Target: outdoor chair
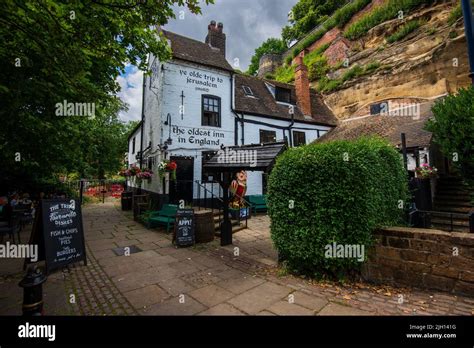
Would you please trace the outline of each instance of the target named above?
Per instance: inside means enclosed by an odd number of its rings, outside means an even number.
[[[257,211],[267,211],[267,206],[266,199],[265,195],[249,195],[247,200],[248,200],[251,205],[251,208],[254,213],[257,213]]]
[[[178,206],[170,204],[164,204],[161,210],[157,211],[151,213],[149,218],[147,222],[147,228],[153,228],[159,225],[166,225],[166,232],[169,233],[170,226],[174,224],[177,212]]]
[[[14,234],[17,233],[18,237],[18,243],[21,243],[20,236],[21,226],[20,215],[16,213],[13,213],[11,217],[9,222],[0,224],[0,231],[1,241],[3,244],[4,236],[8,234],[9,236],[13,241],[13,243],[16,243]]]

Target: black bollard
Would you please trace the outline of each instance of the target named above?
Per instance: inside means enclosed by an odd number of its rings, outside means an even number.
[[[27,272],[24,278],[20,281],[19,286],[24,289],[23,304],[22,308],[23,316],[39,316],[43,315],[43,296],[42,285],[48,278],[41,272],[40,268],[36,267],[30,267]]]

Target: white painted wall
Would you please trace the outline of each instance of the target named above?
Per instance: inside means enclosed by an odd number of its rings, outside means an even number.
[[[249,123],[244,123],[244,144],[258,144],[260,141],[260,130],[268,130],[276,132],[276,141],[283,140],[286,135],[288,138],[288,131],[277,127],[288,127],[291,121],[272,119],[272,118],[250,115],[244,115],[244,119],[268,123],[276,127],[264,125]],[[319,131],[319,136],[321,136],[331,129],[330,127],[305,123],[300,122],[296,122],[291,129],[305,133],[306,143],[309,144],[318,138],[318,129]],[[263,194],[262,176],[263,172],[259,171],[247,172],[247,195]],[[241,134],[242,130],[239,122],[239,145],[241,142]]]

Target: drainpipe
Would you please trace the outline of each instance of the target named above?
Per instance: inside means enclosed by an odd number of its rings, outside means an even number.
[[[292,131],[291,130],[295,122],[294,119],[294,109],[293,112],[291,114],[291,122],[289,126],[288,127],[288,131],[289,147],[293,147]]]
[[[140,169],[142,169],[143,161],[143,143],[144,123],[144,102],[145,86],[146,76],[147,75],[143,74],[142,93],[142,103],[141,122],[141,127],[140,146],[140,160],[139,165],[140,163]]]
[[[474,86],[474,33],[473,18],[471,0],[462,0],[461,4],[464,17],[465,34],[468,46],[468,52],[470,68],[470,72],[469,76],[471,77],[472,83]]]

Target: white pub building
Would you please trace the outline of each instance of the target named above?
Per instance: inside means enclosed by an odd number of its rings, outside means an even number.
[[[171,61],[161,62],[154,56],[149,57],[150,75],[144,77],[143,87],[142,116],[140,124],[130,136],[128,157],[129,165],[135,164],[154,171],[153,180],[140,183],[142,189],[158,197],[159,202],[176,202],[181,199],[190,202],[203,196],[203,190],[217,192],[218,184],[202,170],[204,162],[224,146],[229,146],[286,141],[289,146],[298,146],[312,142],[336,126],[336,119],[317,93],[310,90],[306,67],[301,63],[296,67],[295,86],[236,73],[225,58],[226,36],[223,32],[223,24],[212,21],[208,27],[208,35],[203,43],[168,31],[163,31],[173,52]],[[266,189],[266,174],[259,172],[247,172],[247,194],[264,194]],[[165,159],[177,162],[176,181],[171,181],[168,174],[161,180],[158,175],[158,164]],[[130,186],[137,186],[132,179]]]

